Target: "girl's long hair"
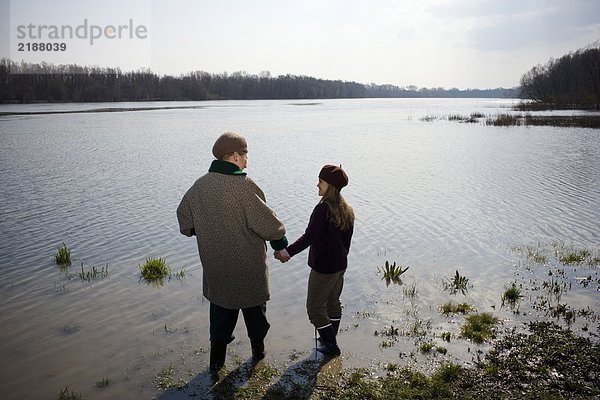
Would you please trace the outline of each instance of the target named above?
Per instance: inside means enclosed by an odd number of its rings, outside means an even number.
[[[348,204],[337,189],[331,185],[329,185],[321,200],[328,204],[330,212],[330,218],[334,225],[343,231],[348,229],[353,226],[355,217],[352,207]]]

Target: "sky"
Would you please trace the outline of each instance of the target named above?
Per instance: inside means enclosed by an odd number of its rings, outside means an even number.
[[[118,67],[125,71],[148,69],[160,75],[179,75],[194,71],[217,73],[243,71],[254,75],[268,70],[272,76],[287,74],[312,76],[318,78],[404,86],[483,89],[518,86],[522,75],[535,66],[598,42],[600,38],[600,0],[343,0],[307,0],[297,1],[251,0],[108,0],[102,1],[72,0],[0,0],[0,56],[17,61],[42,62]],[[65,43],[66,51],[18,51],[18,47],[38,42]],[[79,37],[67,37],[68,32],[50,38],[50,28],[43,27],[80,27]]]

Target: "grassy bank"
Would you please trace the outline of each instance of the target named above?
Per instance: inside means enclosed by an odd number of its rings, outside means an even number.
[[[595,399],[600,393],[600,343],[576,335],[570,330],[551,322],[536,322],[528,324],[528,331],[524,333],[510,332],[497,342],[482,360],[468,367],[449,362],[442,363],[433,373],[425,374],[413,368],[396,364],[387,364],[383,376],[374,376],[372,370],[365,368],[342,370],[337,359],[309,357],[289,367],[283,372],[264,361],[257,364],[241,363],[235,370],[224,373],[210,383],[206,382],[195,387],[193,383],[177,382],[174,378],[169,378],[166,390],[158,399],[169,399],[206,398],[210,399],[317,400],[331,399],[336,400],[441,399]],[[206,374],[204,380],[212,379]]]
[[[430,376],[405,368],[395,369],[390,367],[387,376],[371,380],[367,371],[357,371],[344,375],[339,386],[317,391],[315,398],[344,399],[479,399],[483,398],[506,399],[518,398],[523,399],[585,399],[600,395],[600,344],[575,335],[569,330],[548,322],[530,323],[528,333],[520,333],[512,332],[496,343],[485,359],[473,367],[466,368],[453,364],[443,364]]]

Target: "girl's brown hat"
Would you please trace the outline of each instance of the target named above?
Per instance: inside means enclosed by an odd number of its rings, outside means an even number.
[[[319,174],[319,178],[336,188],[339,191],[348,184],[348,178],[341,166],[325,165],[321,170]]]

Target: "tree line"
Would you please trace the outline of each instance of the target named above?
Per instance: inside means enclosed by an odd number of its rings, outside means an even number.
[[[558,59],[551,59],[544,65],[538,64],[521,77],[521,86],[524,97],[531,99],[538,103],[563,108],[575,108],[600,110],[600,41],[588,47],[565,55]]]
[[[88,66],[19,63],[4,59],[0,61],[0,103],[58,102],[110,102],[133,101],[189,101],[232,99],[298,99],[406,97],[420,98],[431,97],[493,97],[516,98],[519,94],[519,88],[473,89],[416,88],[416,86],[400,87],[393,85],[364,84],[338,80],[330,80],[288,74],[274,77],[266,70],[257,75],[244,72],[213,74],[201,70],[177,76],[160,76],[148,70],[124,72],[117,68],[87,67]]]

